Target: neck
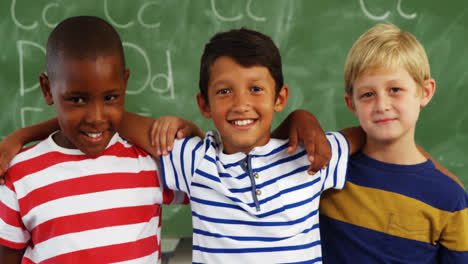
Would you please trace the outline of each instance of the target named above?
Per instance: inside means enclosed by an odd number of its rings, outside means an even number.
[[[391,142],[381,142],[368,138],[367,137],[366,143],[362,150],[363,153],[372,158],[380,161],[393,164],[408,165],[412,165],[421,163],[427,160],[418,149],[414,140],[415,139],[402,140]]]

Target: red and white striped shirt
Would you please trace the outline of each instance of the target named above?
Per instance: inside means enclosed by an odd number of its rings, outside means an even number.
[[[86,155],[77,149],[66,149],[57,145],[51,137],[30,148],[23,151],[12,160],[6,178],[6,185],[0,187],[0,244],[11,248],[20,249],[27,247],[22,263],[160,263],[161,204],[170,204],[187,202],[183,194],[163,189],[159,182],[156,163],[149,154],[125,141],[116,134],[103,152],[97,155]]]

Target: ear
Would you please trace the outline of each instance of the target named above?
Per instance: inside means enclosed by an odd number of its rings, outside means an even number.
[[[347,106],[351,112],[355,115],[356,115],[356,109],[353,101],[351,96],[349,94],[345,94],[344,98]]]
[[[276,99],[274,109],[275,112],[281,112],[285,107],[286,106],[289,95],[289,89],[287,85],[283,85],[280,90]]]
[[[200,111],[205,118],[211,118],[211,113],[210,108],[208,102],[206,102],[202,95],[199,93],[198,92],[196,99],[197,97],[197,103]]]
[[[51,105],[54,103],[50,88],[50,83],[48,78],[46,74],[42,73],[41,73],[39,77],[39,81],[41,88],[46,104]]]
[[[427,105],[429,103],[433,96],[435,92],[435,86],[436,88],[435,80],[431,78],[424,80],[424,85],[421,96],[421,107],[423,107]]]

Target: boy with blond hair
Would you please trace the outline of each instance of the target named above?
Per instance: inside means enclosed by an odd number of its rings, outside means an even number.
[[[366,133],[366,143],[360,152],[350,157],[350,161],[346,188],[339,192],[330,191],[322,197],[320,207],[320,217],[324,263],[468,263],[468,196],[463,187],[436,168],[418,149],[415,142],[415,133],[416,123],[421,109],[429,103],[435,91],[435,81],[431,78],[429,63],[424,49],[415,37],[393,25],[386,24],[373,27],[360,37],[352,47],[346,60],[344,73],[346,106],[358,117],[361,126]]]

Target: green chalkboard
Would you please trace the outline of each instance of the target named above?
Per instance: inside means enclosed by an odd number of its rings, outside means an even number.
[[[423,110],[417,129],[416,141],[457,176],[468,187],[468,122],[466,102],[468,95],[468,2],[459,0],[451,1],[429,0],[329,0],[325,1],[311,0],[110,0],[4,0],[0,3],[1,67],[0,82],[1,138],[18,128],[41,121],[54,115],[54,109],[44,103],[38,84],[38,73],[45,71],[45,47],[47,38],[54,25],[66,17],[78,15],[93,15],[101,17],[112,23],[122,37],[128,66],[131,72],[126,102],[127,110],[155,118],[164,115],[177,115],[196,121],[203,129],[212,129],[213,125],[199,113],[195,98],[198,88],[199,61],[204,45],[214,33],[244,26],[263,32],[271,36],[279,47],[283,57],[285,81],[290,87],[290,97],[286,110],[276,116],[274,126],[291,111],[298,108],[307,109],[315,114],[327,131],[359,124],[346,107],[343,98],[343,66],[348,50],[359,35],[377,23],[391,22],[413,33],[425,46],[437,84],[436,94],[429,106]],[[189,207],[165,207],[163,230],[164,236],[186,236],[191,234]]]

